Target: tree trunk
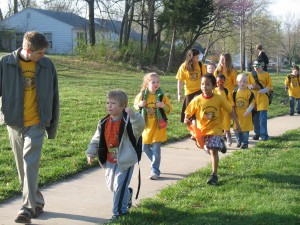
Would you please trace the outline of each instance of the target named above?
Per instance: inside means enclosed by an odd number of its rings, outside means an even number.
[[[172,40],[171,45],[169,58],[167,67],[167,71],[170,71],[172,67],[172,64],[175,47],[176,35],[176,25],[173,30]]]
[[[18,11],[18,0],[14,0],[14,13],[15,15]]]
[[[140,47],[141,51],[141,56],[143,52],[143,48],[144,42],[143,44],[144,29],[144,16],[145,4],[145,0],[142,0],[142,5],[141,20],[141,34],[140,45],[141,45]]]
[[[92,46],[94,46],[96,41],[95,38],[95,30],[94,13],[94,0],[88,0],[87,3],[88,1],[89,15],[89,28],[90,44]]]
[[[147,0],[148,6],[148,12],[149,16],[148,21],[148,28],[147,41],[146,52],[148,48],[148,47],[153,44],[155,39],[154,34],[154,20],[155,4],[155,0]]]
[[[128,20],[128,25],[127,32],[124,34],[126,34],[125,41],[125,46],[128,46],[128,43],[130,38],[131,26],[134,15],[134,2],[136,1],[132,0],[131,0],[130,9],[130,16]]]

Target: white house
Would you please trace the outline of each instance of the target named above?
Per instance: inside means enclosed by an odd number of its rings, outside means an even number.
[[[80,39],[83,40],[87,40],[89,31],[89,21],[86,19],[72,13],[61,12],[31,8],[27,8],[1,21],[0,22],[0,32],[10,31],[11,36],[8,40],[3,37],[0,37],[1,45],[4,50],[11,51],[21,47],[24,33],[28,31],[37,31],[45,35],[50,44],[48,51],[50,53],[63,54],[72,52],[78,44]],[[119,37],[120,26],[121,22],[112,20],[95,19],[95,24],[96,38],[97,42],[104,38],[109,41],[117,41]],[[131,30],[130,39],[139,40],[139,34],[133,30]]]

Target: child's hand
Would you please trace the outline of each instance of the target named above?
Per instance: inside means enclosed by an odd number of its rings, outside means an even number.
[[[94,159],[94,157],[88,156],[87,158],[87,162],[90,166],[91,165]]]
[[[127,112],[129,116],[132,117],[134,114],[134,110],[129,107],[126,107],[125,110],[126,114]]]
[[[138,104],[138,108],[139,106],[141,108],[146,106],[146,100],[142,100],[144,101],[140,101]]]
[[[156,102],[156,107],[162,108],[166,107],[165,106],[164,102]]]
[[[184,120],[184,124],[188,126],[192,123],[188,118],[185,118]]]

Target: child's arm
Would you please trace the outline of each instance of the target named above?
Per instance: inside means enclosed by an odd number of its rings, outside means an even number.
[[[87,160],[88,164],[92,164],[92,163],[94,159],[97,154],[99,148],[100,134],[100,124],[99,122],[96,131],[93,136],[90,143],[89,142],[88,149],[86,150]]]
[[[182,90],[183,82],[179,80],[178,79],[177,85],[178,99],[179,103],[182,99]]]
[[[230,113],[231,118],[233,119],[236,125],[237,131],[240,132],[241,132],[241,128],[237,118],[236,114],[234,110],[233,109]]]
[[[127,107],[126,109],[125,107],[125,112],[127,112],[130,118],[130,120],[132,127],[134,135],[137,138],[141,136],[143,131],[145,127],[145,120],[141,115],[140,113],[136,112],[134,112],[132,108]]]
[[[246,117],[250,114],[254,107],[251,103],[245,112],[244,115]]]
[[[156,107],[162,108],[166,114],[170,113],[172,111],[172,107],[169,100],[165,95],[163,98],[163,101],[162,102],[158,102],[156,103]]]

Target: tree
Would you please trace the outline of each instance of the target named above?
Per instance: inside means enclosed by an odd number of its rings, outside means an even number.
[[[205,28],[210,24],[213,13],[214,7],[212,0],[188,0],[184,1],[180,0],[174,0],[170,1],[164,0],[164,8],[163,12],[160,16],[160,20],[164,22],[167,26],[171,28],[173,34],[172,37],[169,59],[168,63],[167,70],[170,70],[172,66],[171,64],[173,60],[173,55],[177,38],[177,32],[189,32],[189,37],[187,45],[182,55],[185,55],[188,49],[192,47]]]
[[[94,16],[94,12],[95,6],[94,8],[95,2],[94,0],[84,0],[88,3],[89,21],[89,42],[91,46],[94,46],[96,41],[95,34],[95,27]]]

